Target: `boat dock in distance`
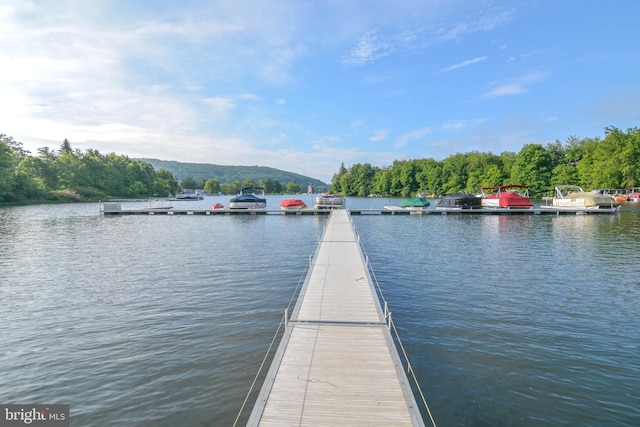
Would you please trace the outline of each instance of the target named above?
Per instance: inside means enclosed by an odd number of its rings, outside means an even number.
[[[602,208],[598,209],[543,206],[537,208],[527,209],[484,208],[478,209],[450,208],[443,209],[434,207],[419,210],[394,207],[384,209],[322,208],[310,207],[298,209],[270,209],[266,208],[254,209],[233,209],[229,208],[209,209],[188,209],[172,207],[156,207],[122,208],[122,202],[103,202],[100,207],[101,213],[105,215],[206,215],[210,216],[221,215],[326,215],[335,210],[344,210],[353,215],[454,215],[458,214],[465,215],[574,215],[597,214],[610,214],[618,212],[619,208]]]
[[[390,332],[360,245],[359,240],[346,209],[332,210],[299,296],[249,419],[247,426],[280,426],[284,425],[311,426],[346,425],[353,426],[423,426],[424,424]]]

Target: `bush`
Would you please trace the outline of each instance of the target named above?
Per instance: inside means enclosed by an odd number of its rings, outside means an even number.
[[[48,200],[56,201],[77,202],[82,200],[81,196],[73,190],[65,189],[63,190],[55,190],[50,192],[47,197]]]
[[[102,191],[99,190],[92,187],[76,187],[75,191],[79,194],[81,198],[86,199],[91,199],[96,200],[108,198],[108,195]]]

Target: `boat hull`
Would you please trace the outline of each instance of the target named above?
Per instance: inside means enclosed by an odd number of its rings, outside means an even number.
[[[229,209],[260,209],[266,207],[266,200],[252,195],[242,196],[235,197],[230,200]]]
[[[597,192],[585,192],[580,186],[567,185],[556,187],[556,195],[553,199],[552,206],[558,208],[583,209],[612,209],[618,207],[619,203],[615,201],[613,197],[609,195],[604,195]]]
[[[436,209],[482,209],[481,198],[470,194],[458,193],[460,194],[453,194],[445,196],[436,203]]]
[[[481,202],[483,207],[497,208],[514,209],[529,209],[533,208],[533,204],[529,200],[525,198],[519,199],[521,198],[508,197],[510,198],[501,197],[499,198],[483,198]]]
[[[231,201],[229,205],[230,210],[231,209],[257,209],[266,208],[266,201]]]
[[[482,199],[481,203],[483,207],[492,208],[515,209],[532,209],[533,205],[529,199],[528,190],[528,186],[519,184],[507,184],[509,185],[483,187],[481,190],[482,192]]]

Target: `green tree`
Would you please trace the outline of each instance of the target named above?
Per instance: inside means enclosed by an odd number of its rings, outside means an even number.
[[[551,189],[551,178],[552,174],[551,163],[551,157],[546,149],[541,144],[528,144],[517,154],[515,162],[512,167],[511,176],[514,183],[528,185],[531,196],[537,196],[545,194]]]
[[[260,186],[264,188],[266,193],[270,194],[274,194],[275,192],[275,187],[273,179],[269,178],[265,179],[260,180]]]
[[[435,195],[439,195],[443,193],[443,175],[442,162],[438,162],[433,159],[430,158],[424,159],[420,162],[419,172],[416,179],[419,187],[419,192]]]
[[[209,179],[205,181],[204,190],[210,193],[211,194],[218,194],[221,190],[221,188],[220,181],[216,179]]]
[[[289,194],[297,194],[301,193],[301,189],[300,185],[296,182],[292,181],[293,182],[288,182],[286,186],[287,192]]]
[[[348,171],[344,164],[345,163],[341,163],[338,173],[334,174],[332,178],[331,187],[331,191],[335,193],[344,193],[344,189],[342,187],[342,177],[348,174]]]
[[[385,168],[378,170],[374,178],[374,182],[373,186],[375,194],[386,196],[391,194],[391,172],[389,168]]]
[[[579,178],[577,169],[575,166],[568,164],[562,164],[555,167],[552,172],[552,177],[551,186],[554,187],[560,185],[566,185],[579,182]],[[552,193],[550,190],[548,194]]]
[[[457,152],[456,154],[448,157],[443,161],[443,193],[448,194],[464,191],[466,189],[468,178],[467,163],[465,155]]]
[[[194,189],[196,188],[196,184],[193,178],[191,177],[186,177],[181,180],[180,184],[180,188],[183,189]]]
[[[357,164],[352,167],[349,172],[350,180],[350,189],[352,194],[347,194],[354,196],[365,197],[369,195],[373,192],[373,184],[376,171],[368,162],[364,164]]]
[[[7,201],[12,200],[13,195],[13,191],[15,187],[14,169],[15,165],[16,157],[14,152],[5,140],[6,137],[3,133],[0,137],[0,201]]]
[[[165,169],[159,169],[155,174],[153,189],[155,195],[162,195],[175,194],[178,192],[179,186],[177,179],[174,175]]]

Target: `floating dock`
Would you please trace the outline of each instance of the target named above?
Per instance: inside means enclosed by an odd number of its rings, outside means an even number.
[[[423,426],[424,423],[386,322],[386,314],[381,307],[354,228],[346,209],[337,209],[332,211],[296,304],[288,321],[280,344],[249,419],[248,426],[281,426],[285,425],[308,426]]]
[[[161,207],[147,207],[123,208],[121,202],[101,202],[100,212],[105,215],[205,215],[209,216],[224,215],[327,215],[336,210],[344,210],[353,215],[594,215],[611,214],[619,212],[619,208],[584,209],[570,208],[559,208],[548,206],[541,206],[540,208],[524,209],[487,208],[477,209],[447,208],[433,208],[418,210],[398,208],[388,209],[357,209],[335,208],[314,208],[316,207],[297,209],[232,209],[228,208],[214,209],[192,209],[176,208],[171,206]]]

